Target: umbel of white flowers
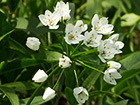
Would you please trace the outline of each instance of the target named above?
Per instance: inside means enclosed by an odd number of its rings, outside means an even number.
[[[58,29],[59,27],[59,25],[57,25],[58,22],[64,20],[69,20],[70,18],[70,13],[71,9],[70,11],[68,1],[66,4],[62,1],[58,2],[57,2],[56,6],[54,10],[55,10],[53,13],[48,10],[46,10],[44,15],[42,14],[38,16],[39,18],[39,19],[44,26],[49,26],[49,29]]]
[[[34,82],[40,83],[45,81],[48,77],[48,75],[43,71],[45,70],[41,70],[39,69],[36,73],[32,79]]]
[[[120,69],[121,65],[120,63],[112,61],[111,61],[107,62],[107,63],[109,67],[104,73],[104,80],[108,83],[114,85],[116,85],[117,84],[115,80],[116,79],[120,79],[122,77],[117,71],[117,69]]]
[[[73,91],[74,96],[79,104],[81,103],[85,103],[86,99],[87,101],[89,97],[89,95],[86,89],[82,87],[76,87],[78,88],[74,88]]]
[[[59,67],[66,68],[70,67],[72,64],[72,62],[69,57],[68,57],[64,55],[63,54],[63,58],[59,58]]]
[[[54,90],[49,87],[47,88],[46,88],[44,93],[43,96],[43,100],[48,101],[54,98],[55,96],[56,95]]]
[[[26,42],[26,46],[32,50],[36,51],[37,50],[38,50],[41,43],[40,42],[38,38],[34,37],[28,37]]]

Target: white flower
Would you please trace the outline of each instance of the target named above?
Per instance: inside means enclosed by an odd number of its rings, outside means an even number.
[[[60,21],[61,19],[64,20],[68,20],[72,17],[70,17],[70,13],[71,9],[70,11],[68,1],[66,4],[62,1],[58,2],[57,3],[55,9],[56,12],[58,12],[60,16]]]
[[[39,49],[40,44],[41,44],[38,38],[34,37],[28,37],[26,42],[26,46],[31,49],[35,51]]]
[[[96,31],[94,30],[93,30],[89,32],[87,31],[86,30],[85,35],[84,42],[86,46],[97,47],[100,45],[100,40],[101,42],[102,35],[98,35]]]
[[[69,59],[71,58],[69,58],[64,55],[62,56],[65,58],[59,58],[59,67],[66,68],[70,67],[72,65],[72,61]]]
[[[54,98],[55,96],[56,95],[54,90],[49,87],[47,88],[46,88],[44,93],[43,96],[43,100],[48,101]]]
[[[110,69],[111,68],[120,69],[121,65],[120,63],[112,61],[111,61],[107,62],[107,63]]]
[[[97,14],[96,13],[92,19],[92,24],[93,28],[92,29],[97,31],[97,33],[99,33],[104,34],[104,35],[113,33],[112,28],[113,30],[113,25],[109,24],[108,23],[108,19],[106,17],[102,17],[100,20]]]
[[[60,18],[60,16],[58,12],[54,12],[52,13],[48,10],[46,10],[45,13],[45,15],[42,14],[38,16],[41,22],[44,26],[49,26],[49,29],[58,29],[59,25],[56,24],[59,22]]]
[[[106,59],[112,59],[113,58],[115,54],[119,53],[117,49],[116,51],[116,47],[114,43],[113,44],[111,39],[107,39],[103,41],[101,40],[100,46],[99,44],[98,48],[99,54],[98,56],[101,60],[102,62],[106,62],[105,58]],[[120,53],[121,53],[121,52],[120,51]]]
[[[104,73],[104,80],[108,83],[114,85],[116,85],[117,84],[115,80],[116,79],[120,79],[122,77],[117,71],[115,68],[108,68]]]
[[[73,93],[76,99],[79,104],[81,103],[85,103],[86,99],[87,101],[89,97],[89,95],[86,89],[82,87],[77,87],[79,88],[74,88],[73,92],[74,90],[74,93]]]
[[[36,73],[32,79],[34,82],[38,82],[38,83],[42,82],[46,80],[48,76],[44,71],[39,69]]]
[[[87,29],[87,25],[84,25],[82,21],[77,21],[76,25],[74,26],[73,24],[69,23],[66,25],[66,30],[65,28],[66,36],[64,38],[67,43],[70,44],[77,44],[84,39],[84,37],[81,33]]]
[[[88,27],[86,23],[85,25],[82,20],[78,20],[75,25],[76,28],[79,28],[79,31],[84,32],[82,31],[86,31]]]

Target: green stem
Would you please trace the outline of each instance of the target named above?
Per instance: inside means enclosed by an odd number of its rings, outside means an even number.
[[[100,95],[99,94],[98,101],[98,105],[103,105],[103,97]]]
[[[77,87],[79,87],[78,79],[77,74],[75,69],[74,71],[75,77],[76,79]]]
[[[48,70],[45,72],[47,73],[57,66],[58,66],[58,63],[57,63]]]
[[[81,41],[75,48],[70,56],[72,56],[78,49],[80,45],[81,45],[83,41]]]
[[[94,70],[103,74],[105,73],[93,67],[91,67],[91,66],[84,63],[78,60],[76,60],[77,62],[85,66]]]
[[[54,89],[55,89],[59,82],[63,73],[64,73],[64,69],[63,69],[56,83],[53,88]]]
[[[100,0],[100,19],[102,16],[102,0]]]
[[[26,105],[30,105],[30,104],[39,90],[40,90],[43,85],[46,84],[47,81],[53,74],[59,67],[58,65],[48,76],[47,80],[46,80],[39,85],[41,86],[37,87],[37,88],[33,93],[28,101]]]

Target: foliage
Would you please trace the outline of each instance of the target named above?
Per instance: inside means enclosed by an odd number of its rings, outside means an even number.
[[[48,26],[43,26],[38,17],[38,15],[43,14],[47,10],[54,11],[54,8],[58,0],[0,0],[0,68],[0,105],[26,105],[31,97],[34,98],[30,105],[44,105],[48,104],[53,105],[65,105],[68,103],[72,105],[76,105],[77,104],[76,100],[73,95],[73,89],[78,85],[85,87],[88,91],[90,96],[88,101],[86,101],[85,105],[91,105],[92,102],[98,105],[140,105],[140,50],[140,5],[139,7],[140,1],[138,0],[62,0],[69,3],[71,11],[71,19],[68,21],[75,24],[77,20],[81,20],[91,28],[91,20],[94,14],[98,14],[100,18],[103,17],[108,17],[109,23],[114,25],[114,32],[120,34],[119,40],[125,44],[124,48],[122,49],[123,53],[115,56],[112,60],[120,62],[122,66],[120,70],[122,77],[121,79],[117,80],[118,85],[111,85],[102,80],[103,76],[101,72],[103,72],[107,69],[107,65],[101,62],[97,55],[97,49],[93,49],[82,44],[72,45],[65,44],[63,31],[65,24],[59,22],[59,29],[55,30],[50,30]],[[34,83],[31,79],[38,69],[42,69],[50,75],[47,81],[40,84]],[[26,46],[26,41],[27,37],[36,37],[40,39],[41,43],[40,49],[37,51],[33,51]],[[73,61],[74,59],[72,67],[65,69],[63,75],[62,68],[58,68],[59,58],[67,54]],[[57,93],[55,98],[47,102],[42,99],[42,95],[46,87],[52,87],[56,87],[54,89]],[[32,97],[33,92],[37,92],[33,97]],[[101,71],[100,73],[97,70]]]

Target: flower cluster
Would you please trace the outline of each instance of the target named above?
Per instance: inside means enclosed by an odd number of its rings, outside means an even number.
[[[87,24],[84,24],[82,20],[77,20],[76,24],[74,25],[71,23],[67,23],[65,29],[65,35],[64,39],[66,43],[70,45],[73,44],[79,44],[80,41],[83,41],[83,45],[84,44],[88,47],[97,48],[98,53],[99,52],[98,56],[100,60],[105,64],[106,60],[112,59],[115,55],[115,54],[119,54],[123,52],[120,50],[124,47],[124,43],[120,41],[118,41],[119,37],[119,34],[115,34],[111,35],[114,31],[113,30],[113,25],[109,24],[108,23],[108,18],[104,17],[103,16],[100,20],[97,14],[95,14],[92,19],[91,23],[92,27],[90,31],[86,31],[88,28]],[[59,27],[58,22],[61,21],[68,20],[72,17],[70,17],[70,12],[69,5],[67,2],[66,4],[62,1],[58,2],[57,3],[53,13],[48,10],[46,10],[44,15],[42,14],[38,16],[41,23],[45,26],[49,26],[49,29],[58,29]],[[116,79],[121,79],[121,75],[116,71],[121,67],[121,64],[113,61],[110,61],[106,63],[110,66],[109,67],[105,72],[101,72],[105,75],[103,79],[108,83],[115,85],[117,84],[115,80]],[[86,99],[87,101],[89,97],[88,91],[85,88],[81,87],[77,87],[73,89],[73,94],[78,103],[85,103]],[[63,58],[59,58],[59,67],[63,68],[64,69],[72,66],[72,62],[73,63],[69,57],[71,57],[72,56],[68,54],[64,55],[63,54]],[[34,38],[28,38],[26,44],[29,48],[35,51],[39,49],[40,43],[38,39]],[[34,76],[32,80],[39,83],[44,81],[46,80],[48,76],[47,75],[43,70],[39,70]],[[56,96],[55,91],[49,87],[47,89],[46,87],[43,97],[43,99],[47,101],[48,101]],[[103,36],[106,35],[106,37]]]
[[[107,63],[109,67],[104,73],[104,80],[108,83],[113,84],[111,85],[116,85],[117,84],[115,80],[116,79],[120,79],[122,77],[117,71],[119,68],[120,70],[121,64],[120,63],[112,61],[111,61],[107,62]]]
[[[65,20],[69,20],[70,18],[70,13],[71,9],[70,11],[68,1],[66,4],[62,1],[58,2],[57,3],[53,13],[51,12],[52,11],[46,10],[44,15],[42,14],[38,16],[39,18],[39,19],[44,26],[49,26],[49,29],[58,29],[59,27],[59,25],[57,25],[59,21]]]

